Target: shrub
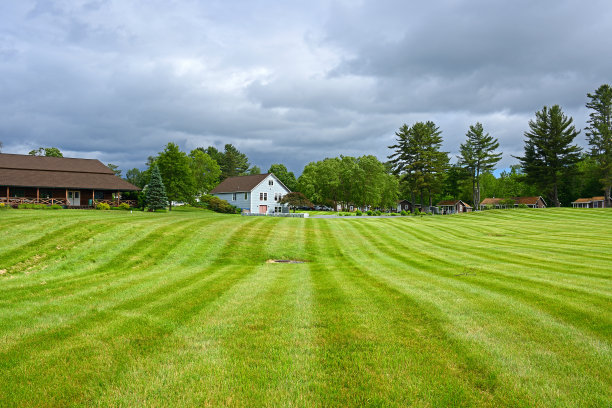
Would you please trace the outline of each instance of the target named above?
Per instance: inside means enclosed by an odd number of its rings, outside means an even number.
[[[356,216],[362,216],[362,214],[363,214],[361,210],[357,209],[355,213]]]
[[[100,202],[98,204],[97,202],[96,209],[99,210],[110,210],[110,205],[106,203]]]
[[[400,213],[401,216],[406,216],[409,214],[404,210],[403,209]]]
[[[525,204],[520,204],[519,203],[518,208],[530,208]]]
[[[63,209],[62,205],[54,204],[53,205],[47,206],[44,207],[45,210],[56,210]]]
[[[373,211],[371,210],[369,210],[366,212],[368,216],[372,216],[373,215]]]
[[[20,209],[44,209],[46,206],[43,204],[36,204],[22,203],[24,204],[19,204],[18,207]]]
[[[200,206],[207,208],[213,211],[221,213],[236,214],[240,214],[242,210],[241,209],[230,204],[225,200],[223,200],[215,196],[209,195],[205,195],[200,198]]]
[[[379,210],[375,210],[374,213],[375,216],[379,216],[383,213]]]
[[[11,209],[13,208],[9,205],[4,204],[6,203],[0,203],[0,210],[6,210]]]
[[[396,213],[389,213],[390,216],[398,216],[398,214]]]

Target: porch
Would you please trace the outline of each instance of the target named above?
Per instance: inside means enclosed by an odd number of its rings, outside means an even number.
[[[60,205],[67,208],[93,208],[99,203],[105,203],[113,207],[125,203],[132,207],[138,204],[135,200],[121,200],[121,192],[117,191],[86,189],[66,189],[50,188],[28,187],[3,187],[1,191],[6,193],[4,196],[0,196],[0,203],[14,207],[25,204]]]

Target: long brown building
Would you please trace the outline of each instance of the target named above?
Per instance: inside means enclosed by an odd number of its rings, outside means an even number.
[[[121,192],[136,191],[140,189],[116,176],[113,171],[98,160],[92,159],[64,158],[10,154],[0,154],[0,202],[14,206],[24,203],[57,204],[69,207],[92,207],[98,202],[105,202],[113,205],[117,205],[130,200],[121,200]]]

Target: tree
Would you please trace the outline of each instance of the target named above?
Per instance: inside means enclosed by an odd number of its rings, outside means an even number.
[[[593,110],[589,115],[588,125],[586,128],[586,135],[591,148],[591,155],[598,163],[600,167],[600,182],[602,183],[604,192],[604,207],[612,207],[611,188],[612,190],[612,87],[607,84],[603,84],[597,89],[594,94],[586,93],[590,101],[586,103],[586,107]]]
[[[63,155],[59,149],[54,147],[44,148],[46,147],[40,147],[39,149],[31,150],[28,155],[38,156],[57,157],[63,157]]]
[[[201,150],[215,160],[219,164],[221,171],[220,182],[229,177],[245,175],[249,174],[250,165],[246,154],[240,152],[236,147],[231,144],[225,144],[223,153],[221,152],[213,146],[210,146],[205,149],[200,147],[197,150]],[[250,173],[253,174],[260,174],[258,173]]]
[[[255,175],[262,174],[261,171],[260,167],[256,165],[254,165],[249,169],[248,174],[251,175]]]
[[[313,207],[312,203],[305,195],[300,192],[290,192],[282,197],[279,203],[282,204],[287,204],[293,208],[293,212],[295,212],[296,207]]]
[[[281,164],[272,164],[268,170],[268,173],[272,173],[291,191],[296,191],[297,187],[297,181],[293,172],[288,171],[285,165]]]
[[[298,189],[302,192],[312,201],[318,204],[332,205],[336,212],[340,196],[340,158],[327,158],[318,162],[312,162],[306,165],[301,175],[298,180]]]
[[[120,170],[118,166],[110,163],[109,164],[108,162],[107,167],[112,170],[117,177],[121,177],[121,175],[122,171]]]
[[[405,124],[396,132],[397,140],[396,144],[388,147],[396,151],[388,157],[393,165],[393,172],[401,177],[403,182],[407,183],[410,194],[420,193],[421,205],[424,206],[424,192],[428,193],[430,208],[433,194],[441,191],[442,185],[449,162],[448,153],[440,151],[442,141],[440,129],[433,122],[429,121],[425,123],[419,121],[409,128]]]
[[[466,135],[467,139],[466,142],[460,145],[460,153],[459,164],[465,168],[469,173],[472,181],[473,199],[474,208],[478,209],[481,201],[480,196],[480,176],[482,172],[493,171],[495,166],[502,157],[502,153],[496,153],[495,151],[499,146],[498,140],[487,133],[485,134],[482,124],[478,122],[474,125],[471,125]]]
[[[581,148],[571,144],[579,133],[572,124],[573,118],[565,116],[558,104],[549,109],[545,105],[541,111],[536,112],[536,119],[529,121],[530,131],[524,133],[526,138],[523,157],[515,157],[520,160],[527,182],[538,186],[547,192],[555,206],[560,207],[559,194],[559,186],[562,180],[570,178],[576,171],[576,164],[580,157]]]
[[[146,206],[150,211],[154,211],[158,209],[164,209],[168,204],[168,199],[166,195],[165,187],[163,183],[159,168],[155,163],[151,170],[151,175],[149,183],[146,188],[145,194],[145,198]]]
[[[167,196],[169,200],[169,210],[172,210],[172,201],[181,201],[192,202],[195,194],[195,184],[192,172],[190,166],[190,161],[188,157],[184,152],[180,151],[178,146],[174,143],[168,143],[163,152],[158,155],[156,162],[160,172],[166,191]]]
[[[221,171],[219,164],[211,157],[200,149],[196,149],[191,151],[189,156],[190,160],[190,165],[194,181],[195,193],[200,196],[207,193],[211,190],[218,184]]]
[[[141,172],[138,168],[134,168],[127,171],[125,176],[125,180],[138,187],[142,189],[147,183],[145,179],[144,178],[144,172]]]

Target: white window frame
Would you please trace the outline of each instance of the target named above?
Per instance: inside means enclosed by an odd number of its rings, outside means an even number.
[[[269,179],[269,184],[268,182],[269,186],[272,186],[274,184],[273,179]]]
[[[233,193],[232,197],[232,201],[236,201],[237,199],[237,193]]]

